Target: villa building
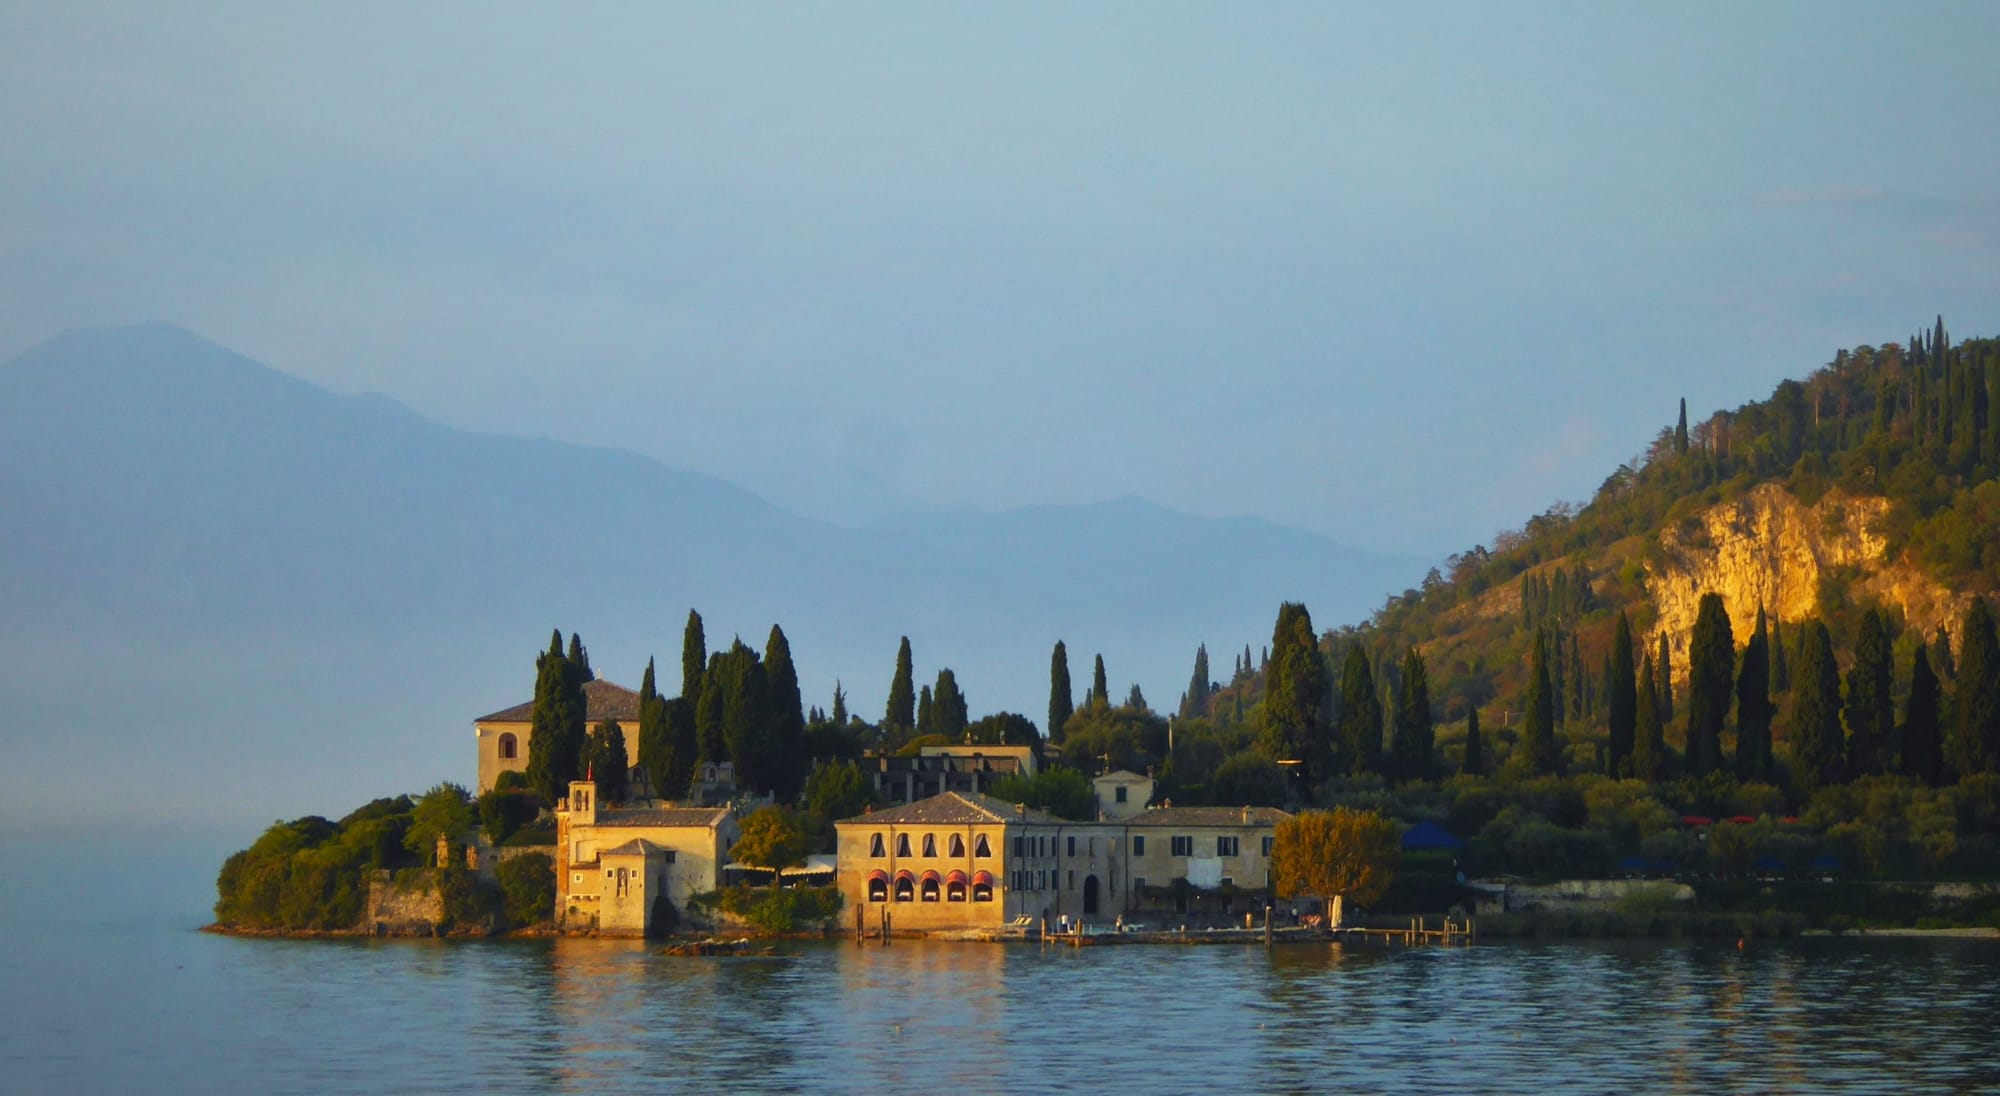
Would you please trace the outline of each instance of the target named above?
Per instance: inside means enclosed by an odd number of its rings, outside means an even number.
[[[474,721],[477,741],[477,792],[482,793],[492,789],[501,773],[509,771],[525,773],[528,767],[533,700],[479,718]],[[636,760],[639,729],[639,693],[602,679],[584,683],[583,690],[586,703],[585,726],[588,732],[606,719],[615,721],[623,733],[628,759]],[[634,791],[636,797],[642,789],[643,774],[635,772]]]
[[[908,804],[949,792],[971,795],[982,795],[997,778],[1014,775],[1034,776],[1038,768],[1032,747],[1003,745],[935,745],[922,747],[916,757],[867,756],[857,762],[872,785],[878,800],[890,804]]]
[[[690,895],[719,888],[728,851],[740,835],[733,810],[727,807],[609,808],[599,805],[594,781],[571,782],[569,796],[556,806],[556,909],[558,922],[568,930],[594,929],[608,935],[648,935],[664,927],[666,915],[661,900],[683,910]]]
[[[1098,818],[1116,821],[1128,818],[1145,810],[1153,794],[1155,783],[1151,776],[1121,769],[1094,777],[1092,784],[1096,796]]]
[[[1065,918],[1101,924],[1153,914],[1220,917],[1261,906],[1270,886],[1270,855],[1276,824],[1289,815],[1273,808],[1161,808],[1146,810],[1120,821],[1069,822],[1036,810],[971,793],[948,792],[837,822],[837,878],[848,909],[860,909],[867,925],[887,909],[898,929],[994,929],[1026,918],[1031,924]]]

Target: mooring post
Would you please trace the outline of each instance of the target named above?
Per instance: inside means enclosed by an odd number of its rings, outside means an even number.
[[[1273,931],[1271,913],[1271,905],[1267,902],[1264,908],[1264,920],[1263,927],[1264,943],[1267,951],[1273,947]]]
[[[858,948],[862,946],[864,933],[864,917],[863,908],[857,904],[855,908],[855,943]]]

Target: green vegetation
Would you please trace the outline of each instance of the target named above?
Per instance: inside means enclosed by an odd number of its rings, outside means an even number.
[[[1306,811],[1280,822],[1276,828],[1272,854],[1273,881],[1278,897],[1319,896],[1331,910],[1331,900],[1337,896],[1362,907],[1374,904],[1388,891],[1400,853],[1400,826],[1376,812],[1337,807],[1330,811]]]
[[[838,916],[844,902],[837,887],[790,887],[779,889],[737,886],[690,896],[689,904],[691,908],[717,910],[741,918],[765,933],[783,933],[799,931],[815,923],[825,923]]]
[[[1089,781],[1074,769],[1053,768],[1037,772],[1034,776],[1010,775],[996,778],[988,788],[987,794],[1002,801],[1024,804],[1065,819],[1087,820],[1095,817],[1095,801],[1093,788]]]
[[[730,858],[736,862],[770,871],[772,884],[775,888],[781,879],[780,870],[803,865],[811,847],[805,822],[797,813],[780,806],[768,806],[751,813],[741,822],[739,838],[729,851]]]

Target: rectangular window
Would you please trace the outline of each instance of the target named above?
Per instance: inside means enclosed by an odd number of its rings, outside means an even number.
[[[1225,876],[1221,878],[1220,885],[1223,887],[1229,887],[1233,886],[1233,878],[1231,877]]]
[[[1170,854],[1174,856],[1193,856],[1193,840],[1191,835],[1176,835],[1171,837]]]
[[[1049,873],[1045,871],[1037,871],[1037,890],[1044,890],[1048,889],[1048,877]]]
[[[1066,852],[1067,857],[1076,857],[1076,844],[1075,837],[1072,835],[1067,837]]]
[[[1237,856],[1239,849],[1239,838],[1235,836],[1217,836],[1217,857]]]
[[[1261,847],[1262,855],[1266,857],[1270,856],[1272,852],[1274,841],[1273,836],[1266,836],[1262,838]]]
[[[1012,855],[1016,857],[1020,857],[1024,855],[1023,836],[1017,835],[1012,838],[1011,843]]]
[[[1128,802],[1128,789],[1125,785],[1120,785],[1115,788],[1114,796],[1115,802],[1122,804]]]
[[[1075,873],[1073,869],[1068,872],[1067,881],[1068,889],[1074,890],[1076,887]]]
[[[1134,877],[1133,882],[1133,888],[1136,893],[1142,893],[1146,885],[1146,881],[1144,877]]]
[[[1132,853],[1136,856],[1141,856],[1145,855],[1146,839],[1144,835],[1135,835],[1131,837],[1132,845]]]

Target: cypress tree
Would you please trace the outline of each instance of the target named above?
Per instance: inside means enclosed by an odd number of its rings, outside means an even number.
[[[578,679],[580,684],[596,680],[589,664],[588,655],[577,633],[572,633],[567,658],[571,665],[571,671]]]
[[[1983,598],[1974,597],[1961,626],[1959,663],[1951,711],[1948,757],[1959,778],[1986,772],[2000,771],[2000,642],[1991,610]]]
[[[1689,774],[1699,777],[1717,770],[1721,764],[1721,733],[1727,718],[1734,681],[1734,655],[1732,629],[1720,595],[1712,592],[1702,595],[1690,641],[1688,690],[1687,763]]]
[[[700,761],[706,763],[719,763],[730,759],[726,738],[727,690],[723,680],[724,655],[721,651],[709,656],[708,663],[700,677],[701,691],[695,706],[695,722],[697,734],[697,753]]]
[[[1393,736],[1395,757],[1395,774],[1399,779],[1428,781],[1431,777],[1434,734],[1425,662],[1418,649],[1412,646],[1405,655],[1397,690]]]
[[[1933,671],[1939,678],[1941,683],[1955,681],[1958,674],[1958,668],[1951,640],[1944,626],[1940,624],[1936,630],[1933,640],[1930,655]]]
[[[1092,683],[1091,696],[1093,707],[1108,707],[1108,687],[1104,662],[1101,653],[1095,656]]]
[[[1679,400],[1679,414],[1674,437],[1674,452],[1676,456],[1684,455],[1689,449],[1689,437],[1687,419],[1686,401],[1684,397]]]
[[[629,760],[622,729],[616,720],[604,719],[590,733],[586,748],[586,773],[593,775],[598,788],[601,801],[609,803],[622,803],[629,793]]]
[[[883,722],[884,738],[894,741],[911,732],[916,724],[915,691],[911,650],[908,636],[903,636],[900,642]]]
[[[832,701],[831,722],[836,728],[846,729],[848,723],[848,714],[846,708],[846,700],[841,682],[837,679]]]
[[[1051,682],[1048,710],[1048,740],[1059,747],[1064,740],[1064,728],[1073,712],[1073,696],[1065,643],[1058,639],[1052,651],[1050,672]]]
[[[783,778],[778,758],[769,678],[758,654],[738,639],[724,657],[723,682],[723,729],[724,741],[738,787],[754,791],[775,791]]]
[[[927,684],[921,687],[917,703],[916,732],[919,738],[936,733],[934,697],[931,686]]]
[[[1823,622],[1815,620],[1803,624],[1798,663],[1795,667],[1788,722],[1793,743],[1793,776],[1800,789],[1808,795],[1822,788],[1840,782],[1845,753],[1840,718],[1840,685],[1830,636]]]
[[[1548,646],[1551,705],[1555,721],[1559,726],[1565,721],[1567,708],[1564,693],[1567,680],[1565,669],[1566,642],[1559,628],[1551,625]]]
[[[696,610],[690,609],[685,627],[682,657],[683,679],[681,696],[692,705],[698,703],[701,693],[701,680],[708,658],[705,643],[702,618]]]
[[[1945,784],[1945,770],[1939,723],[1940,684],[1931,667],[1926,649],[1920,644],[1914,653],[1910,689],[1900,736],[1902,749],[1902,771],[1905,775],[1934,787]]]
[[[1638,700],[1635,676],[1633,640],[1627,615],[1621,610],[1615,623],[1608,688],[1608,741],[1607,746],[1609,775],[1619,778],[1631,775]]]
[[[1560,768],[1554,737],[1554,698],[1550,677],[1548,632],[1544,629],[1537,632],[1531,659],[1529,691],[1524,712],[1524,726],[1518,749],[1519,757],[1518,766],[1523,773],[1531,775],[1556,774]]]
[[[1182,718],[1191,718],[1205,714],[1210,686],[1208,655],[1204,644],[1199,644],[1196,654],[1193,671],[1188,690],[1183,698],[1179,713]]]
[[[1574,722],[1584,719],[1586,700],[1585,676],[1577,633],[1571,632],[1568,637],[1568,654],[1565,661],[1568,683],[1565,689],[1568,718]]]
[[[1675,716],[1672,682],[1671,655],[1666,634],[1663,630],[1658,639],[1658,652],[1654,664],[1656,677],[1655,690],[1660,722],[1663,728],[1672,723]]]
[[[1774,693],[1787,694],[1790,688],[1790,679],[1788,649],[1782,633],[1782,621],[1773,620],[1771,637],[1768,649],[1770,654],[1772,667],[1771,682]]]
[[[1872,609],[1863,614],[1854,651],[1854,661],[1846,677],[1847,774],[1851,778],[1896,772],[1899,752],[1894,741],[1895,729],[1891,649],[1885,620],[1880,612]]]
[[[1462,771],[1465,775],[1474,776],[1484,775],[1486,768],[1483,743],[1480,732],[1478,709],[1476,705],[1469,705],[1468,711]]]
[[[806,774],[805,723],[801,691],[788,639],[778,625],[774,624],[768,636],[764,657],[764,668],[769,687],[770,726],[769,786],[780,802],[791,802],[802,788]]]
[[[935,688],[932,693],[932,715],[933,733],[941,734],[956,742],[963,738],[969,723],[967,703],[956,681],[954,672],[947,667],[939,671]]]
[[[1382,732],[1382,712],[1368,658],[1360,643],[1349,646],[1343,668],[1340,696],[1338,746],[1347,772],[1354,774],[1377,773],[1381,772]]]
[[[1740,780],[1769,784],[1774,778],[1771,742],[1771,723],[1774,710],[1769,691],[1769,642],[1766,633],[1764,611],[1759,607],[1756,628],[1746,646],[1736,684],[1738,738],[1737,743],[1736,771]]]
[[[637,762],[651,784],[656,797],[670,798],[678,794],[679,788],[669,792],[666,777],[672,766],[672,729],[667,722],[665,701],[657,693],[655,661],[650,657],[642,679],[639,700],[639,736],[637,746]]]
[[[1331,775],[1333,758],[1329,717],[1325,707],[1327,688],[1324,662],[1319,655],[1314,628],[1307,608],[1301,603],[1283,602],[1273,629],[1272,656],[1264,669],[1265,689],[1262,747],[1271,760],[1299,760],[1307,785],[1314,785]]]
[[[567,794],[567,785],[576,778],[575,753],[564,750],[569,720],[566,686],[567,662],[559,629],[552,634],[549,649],[538,656],[536,662],[536,683],[532,705],[527,780],[533,791],[545,803],[552,804]]]
[[[1635,703],[1636,716],[1630,774],[1635,778],[1650,783],[1658,782],[1665,775],[1667,755],[1660,705],[1657,695],[1657,680],[1651,658],[1646,656],[1637,675]]]

